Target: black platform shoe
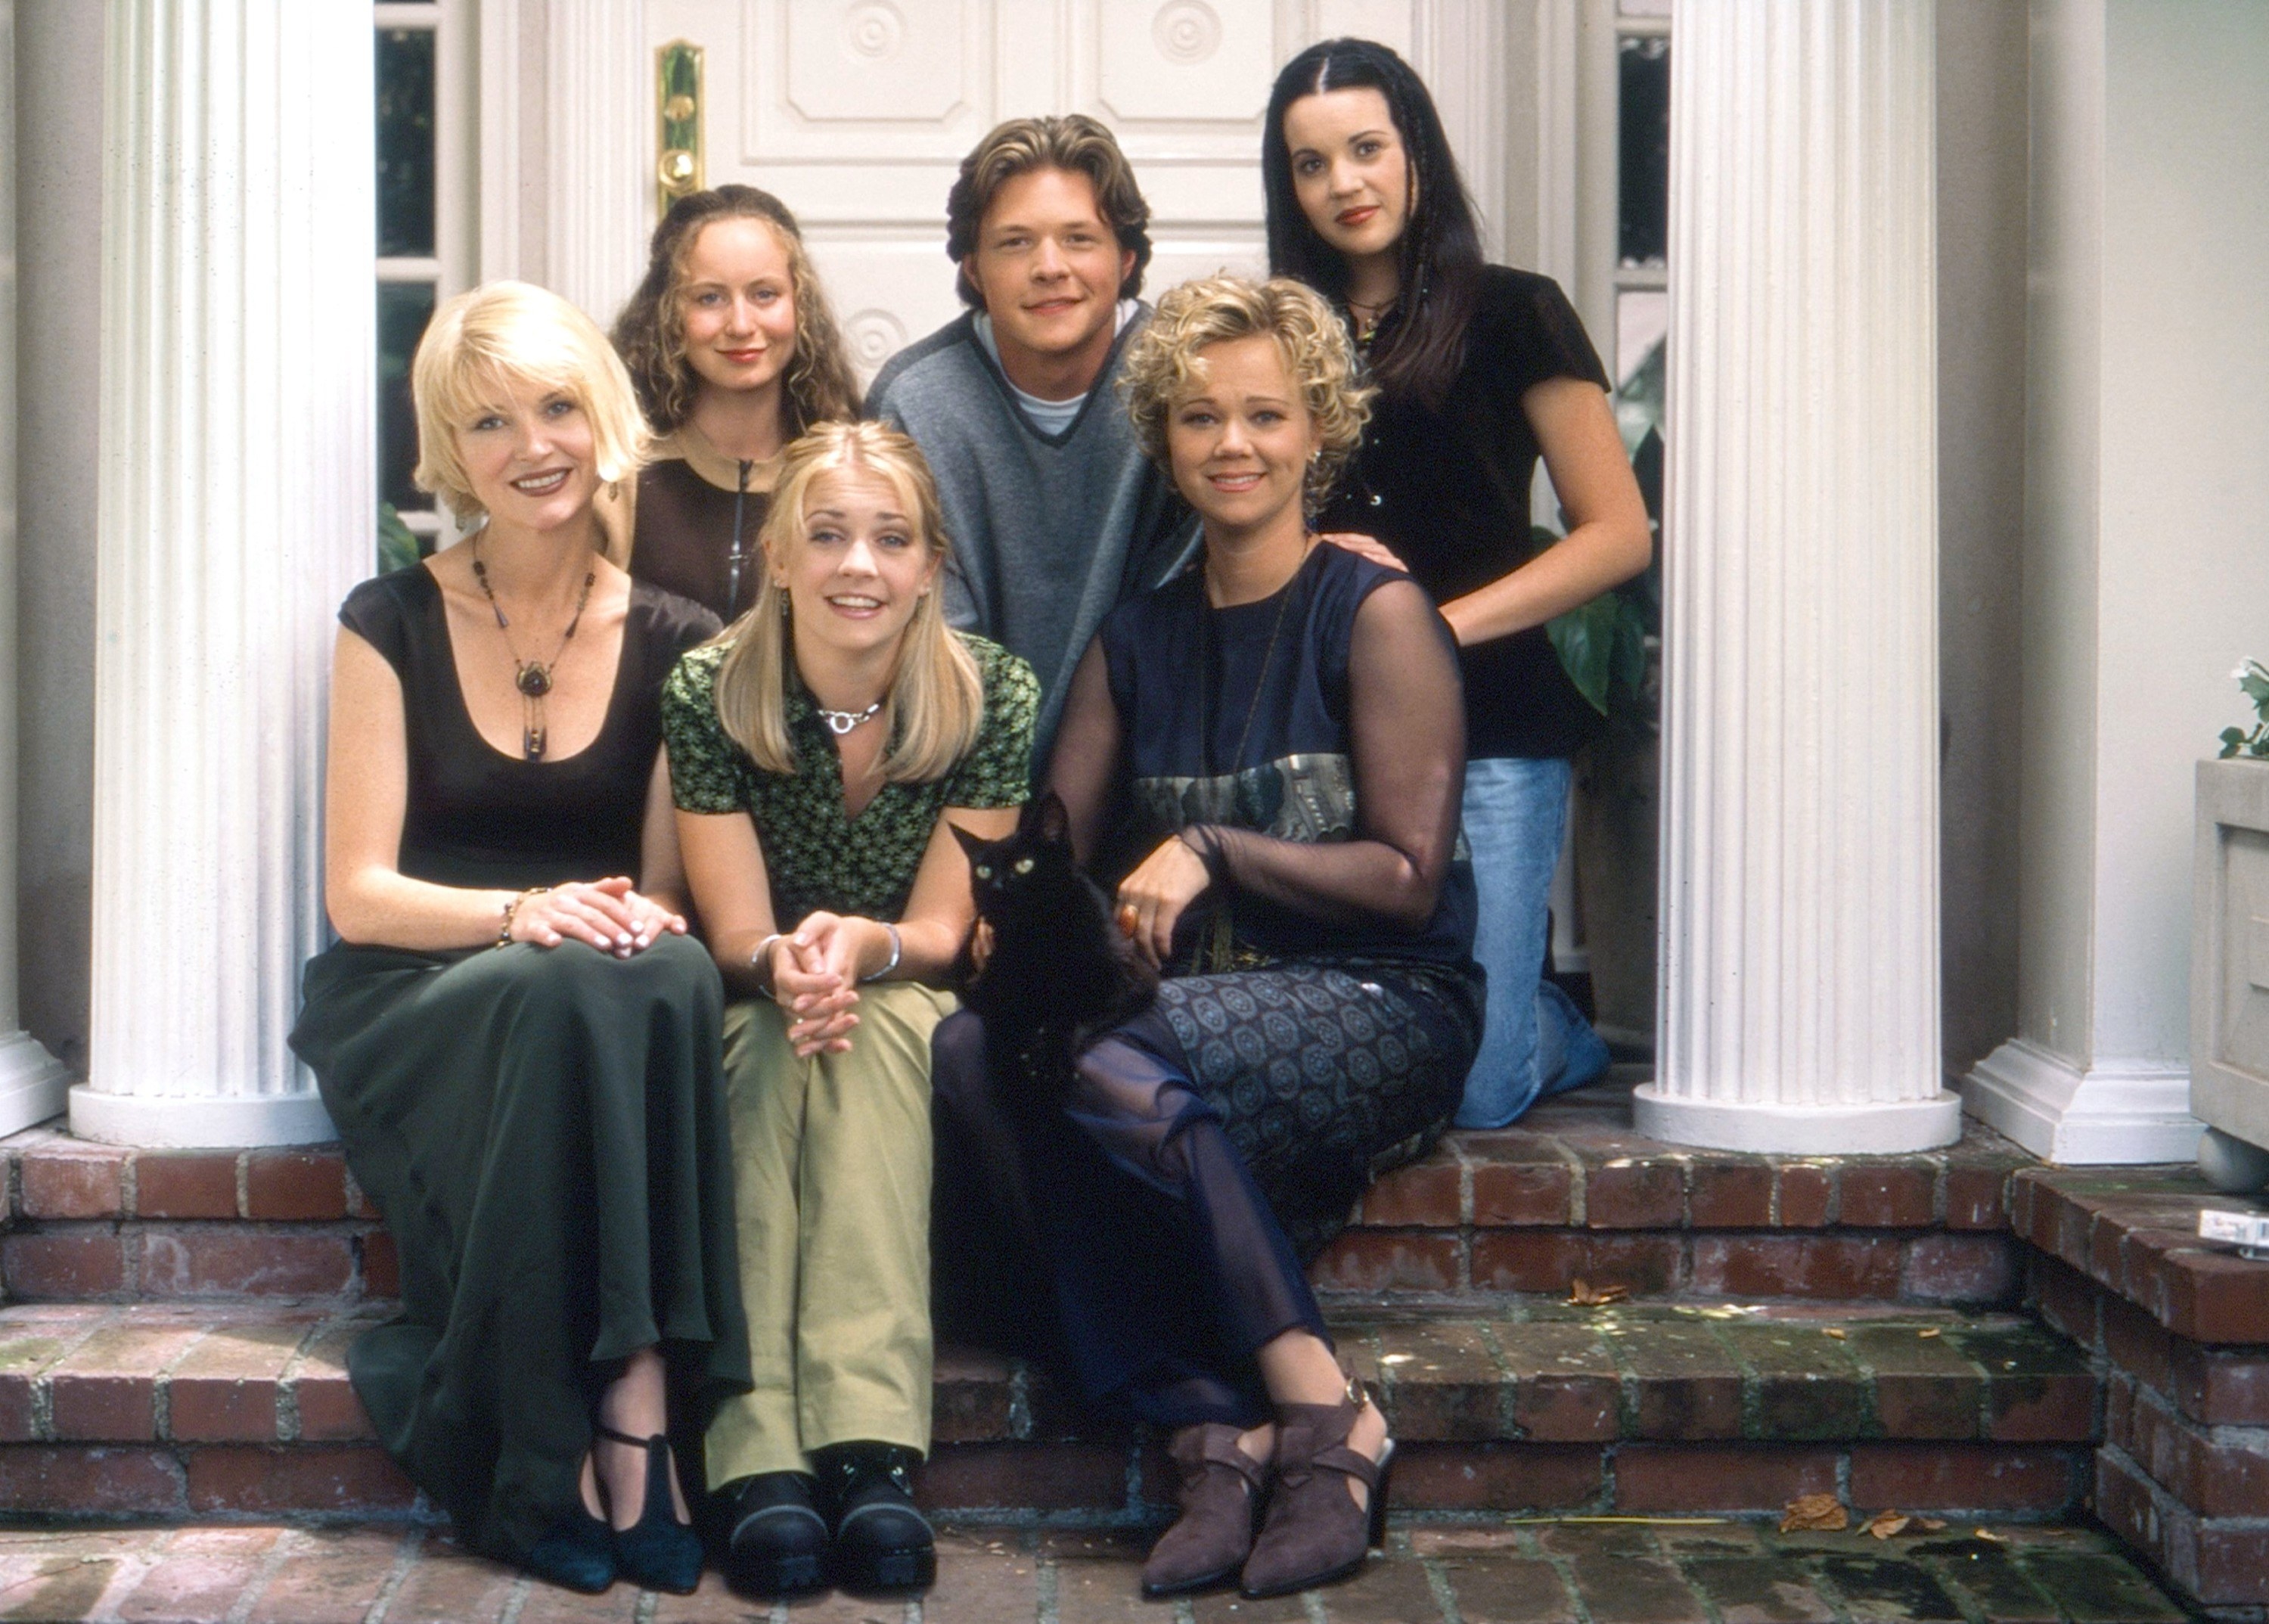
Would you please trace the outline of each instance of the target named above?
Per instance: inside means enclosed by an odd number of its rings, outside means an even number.
[[[676,1520],[671,1482],[672,1463],[668,1439],[659,1433],[643,1440],[595,1422],[595,1432],[603,1439],[643,1449],[647,1456],[644,1502],[638,1521],[630,1528],[612,1531],[616,1567],[619,1574],[645,1588],[689,1595],[698,1587],[704,1561],[703,1546],[694,1529]]]
[[[935,1554],[932,1528],[913,1501],[908,1473],[921,1459],[917,1451],[875,1442],[829,1445],[813,1453],[814,1465],[832,1519],[834,1583],[853,1592],[894,1591],[928,1589],[935,1580]]]
[[[717,1491],[724,1510],[720,1529],[726,1549],[725,1574],[733,1589],[767,1598],[809,1593],[826,1587],[830,1540],[827,1523],[817,1508],[814,1479],[797,1472],[774,1472],[742,1478]]]

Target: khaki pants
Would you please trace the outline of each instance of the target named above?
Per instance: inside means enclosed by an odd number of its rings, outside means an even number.
[[[737,1003],[725,1012],[724,1050],[733,1152],[740,1275],[750,1332],[753,1391],[722,1406],[706,1433],[707,1479],[712,1488],[751,1473],[810,1469],[809,1451],[831,1443],[872,1440],[927,1451],[931,1427],[933,1348],[929,1314],[930,1032],[957,1005],[949,993],[897,981],[862,988],[851,1052],[799,1060],[787,1041],[785,1013],[767,1000]]]

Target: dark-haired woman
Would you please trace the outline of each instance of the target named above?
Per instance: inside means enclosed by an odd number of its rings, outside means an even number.
[[[1541,1096],[1593,1081],[1607,1066],[1607,1050],[1571,1000],[1541,975],[1548,933],[1547,898],[1563,836],[1572,754],[1596,734],[1600,720],[1562,669],[1544,624],[1644,570],[1651,557],[1651,528],[1607,400],[1608,378],[1567,298],[1548,277],[1484,263],[1475,222],[1438,113],[1421,79],[1393,49],[1370,41],[1340,38],[1305,49],[1279,73],[1267,115],[1262,159],[1272,271],[1301,278],[1335,301],[1365,353],[1380,396],[1354,466],[1319,520],[1330,539],[1409,572],[1435,598],[1461,646],[1469,757],[1462,811],[1482,903],[1474,954],[1489,975],[1486,1034],[1456,1121],[1464,1127],[1504,1126]],[[1540,454],[1571,525],[1564,540],[1531,557],[1530,491]]]
[[[624,503],[602,508],[610,553],[635,578],[698,602],[729,623],[754,602],[760,563],[756,538],[769,509],[784,446],[819,423],[858,417],[857,387],[842,341],[792,214],[778,198],[756,188],[730,184],[675,201],[652,236],[648,271],[617,319],[613,336],[660,443]]]

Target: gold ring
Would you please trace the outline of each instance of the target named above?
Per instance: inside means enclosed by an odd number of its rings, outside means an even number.
[[[1121,904],[1117,913],[1116,920],[1121,934],[1131,938],[1136,934],[1139,926],[1139,912],[1134,904]]]

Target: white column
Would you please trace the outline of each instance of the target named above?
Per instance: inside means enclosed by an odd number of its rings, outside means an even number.
[[[644,6],[615,0],[554,0],[545,19],[546,169],[544,256],[546,284],[608,328],[645,271],[647,240],[655,223],[654,71],[644,30]]]
[[[373,520],[373,34],[368,8],[253,0],[113,0],[107,84],[99,500],[92,1081],[71,1092],[72,1129],[91,1138],[146,1144],[278,1144],[331,1137],[319,1098],[286,1048],[302,962],[321,946],[321,786],[326,676],[338,601],[372,567]]]
[[[1711,0],[1680,9],[1674,60],[1661,994],[1659,1079],[1636,1097],[1640,1132],[1679,1143],[1796,1152],[1912,1150],[1958,1137],[1958,1104],[1940,1083],[1936,656],[1933,0]]]
[[[13,0],[0,0],[0,135],[6,137],[6,150],[0,153],[0,1134],[9,1133],[61,1112],[69,1080],[63,1066],[19,1027],[17,941],[17,729],[16,549],[17,545],[16,442],[15,70]]]

